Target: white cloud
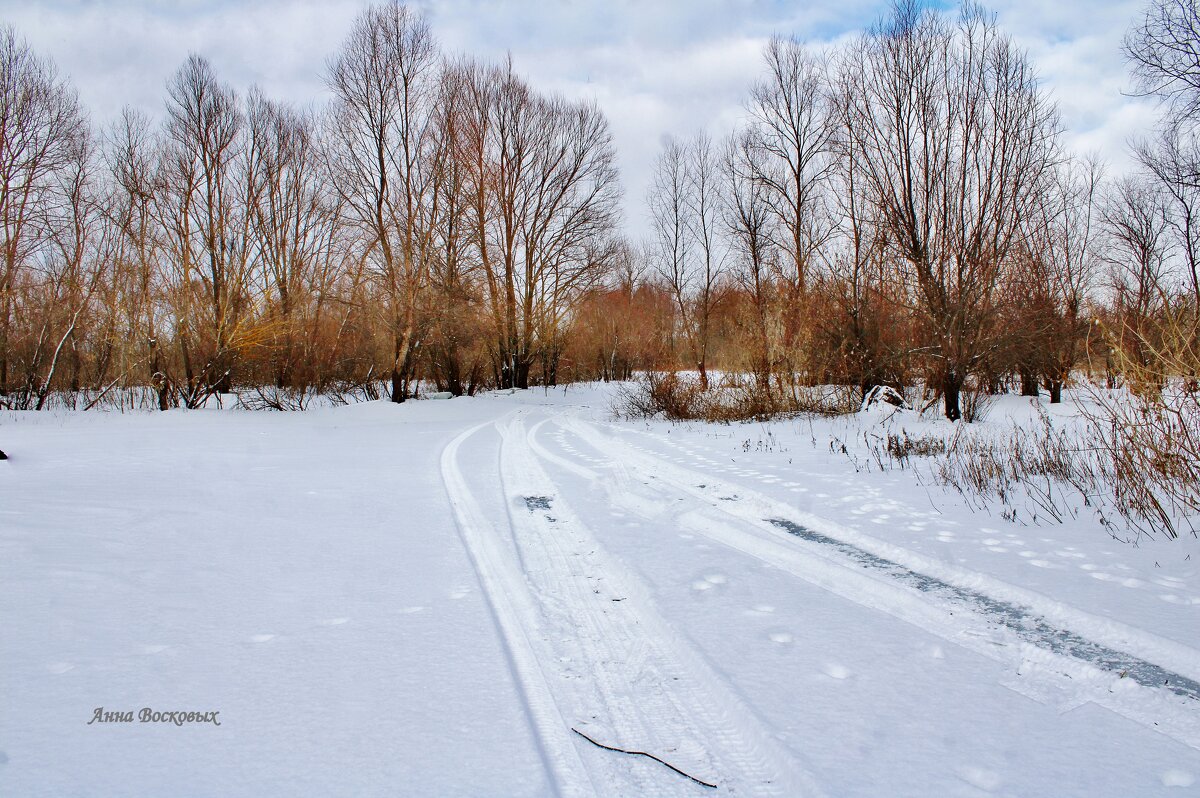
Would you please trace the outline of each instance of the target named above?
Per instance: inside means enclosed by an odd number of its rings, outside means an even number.
[[[626,187],[626,212],[632,233],[644,231],[642,204],[651,166],[664,134],[686,136],[703,127],[718,135],[736,124],[745,92],[759,71],[761,44],[773,33],[796,34],[821,45],[868,25],[886,9],[886,0],[834,0],[805,4],[769,0],[564,0],[523,3],[494,0],[424,0],[420,2],[446,49],[495,60],[510,52],[518,69],[540,89],[595,99],[611,119]],[[166,80],[191,50],[207,56],[225,79],[243,91],[256,82],[270,95],[304,104],[323,100],[322,70],[364,4],[363,0],[316,2],[164,2],[53,0],[0,0],[0,18],[14,25],[38,51],[53,58],[74,83],[98,123],[115,119],[127,103],[158,114]],[[1153,104],[1121,94],[1127,83],[1120,45],[1122,35],[1138,14],[1143,0],[1103,3],[1046,3],[1041,0],[998,0],[992,3],[1003,26],[1026,48],[1061,106],[1071,147],[1098,150],[1116,172],[1128,168],[1126,140],[1147,128],[1153,118]]]
[[[1018,45],[1026,49],[1062,112],[1067,144],[1076,151],[1096,151],[1108,163],[1110,175],[1133,168],[1127,145],[1130,139],[1147,132],[1157,114],[1152,100],[1130,96],[1128,75],[1121,49],[1122,38],[1143,10],[1144,0],[1130,0],[1101,4],[1056,4],[1030,0],[1003,0],[994,4],[1001,26],[1011,34]]]

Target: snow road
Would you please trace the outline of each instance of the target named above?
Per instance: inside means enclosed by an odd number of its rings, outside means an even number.
[[[1143,795],[1174,794],[1200,780],[1200,603],[1184,603],[1198,585],[1191,560],[1161,573],[1169,625],[1157,624],[1135,603],[1095,601],[1072,574],[1038,567],[1027,580],[977,557],[950,558],[830,508],[798,500],[796,491],[837,482],[836,463],[814,456],[737,456],[714,428],[612,422],[599,388],[316,411],[303,414],[195,413],[131,416],[8,414],[1,427],[14,465],[0,476],[0,794],[376,795]],[[221,710],[221,728],[86,723],[99,707]],[[898,505],[876,514],[913,537],[923,534],[918,512]],[[978,520],[953,510],[933,535],[967,537]],[[1085,544],[1064,537],[1045,543],[1065,556]],[[615,753],[590,741],[659,758]]]

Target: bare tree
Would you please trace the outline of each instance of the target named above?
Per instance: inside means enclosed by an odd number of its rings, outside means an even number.
[[[758,179],[767,189],[764,197],[775,217],[768,230],[781,256],[775,260],[778,284],[784,290],[786,311],[782,345],[790,351],[801,345],[800,334],[810,315],[806,307],[808,289],[835,227],[829,205],[828,183],[833,163],[831,148],[834,125],[827,98],[826,63],[796,39],[775,36],[763,50],[767,74],[752,89],[747,106],[751,121],[749,130],[757,156],[753,159]],[[794,361],[803,355],[792,351]]]
[[[247,344],[247,295],[249,271],[249,183],[245,167],[244,117],[235,92],[218,79],[209,62],[193,54],[169,81],[159,213],[167,244],[176,328],[175,334],[185,378],[174,383],[187,407],[201,406],[210,396],[231,391],[238,350]]]
[[[1200,180],[1196,174],[1197,154],[1195,143],[1190,135],[1182,131],[1178,125],[1168,125],[1153,139],[1139,141],[1134,145],[1135,153],[1146,174],[1157,183],[1166,202],[1164,212],[1173,243],[1173,253],[1180,269],[1183,273],[1180,277],[1195,306],[1200,308]]]
[[[295,389],[294,401],[303,402],[318,377],[314,372],[320,360],[315,348],[328,301],[328,292],[341,271],[338,211],[334,193],[327,191],[320,164],[320,153],[313,116],[267,99],[255,90],[248,99],[248,158],[251,235],[263,293],[271,298],[269,330],[272,342],[273,376],[276,389]]]
[[[722,174],[719,157],[709,137],[701,133],[686,144],[668,138],[656,164],[654,182],[647,198],[653,226],[652,263],[672,291],[692,365],[698,370],[702,391],[708,388],[708,360],[713,321],[727,264],[726,244],[719,236],[724,221]]]
[[[531,367],[542,353],[552,369],[557,332],[572,303],[591,286],[606,263],[607,244],[616,222],[619,191],[613,146],[607,120],[594,105],[538,96],[512,72],[510,64],[500,68],[469,67],[470,95],[461,156],[466,165],[471,224],[494,328],[497,377],[501,387],[528,387]]]
[[[61,203],[52,207],[49,228],[51,245],[34,268],[39,277],[41,324],[26,367],[25,385],[21,392],[36,411],[44,408],[60,369],[66,366],[69,370],[68,392],[73,397],[81,387],[82,358],[80,344],[94,297],[105,274],[107,227],[99,210],[100,199],[96,189],[90,136],[84,130],[76,140],[70,166],[60,174]]]
[[[0,27],[0,236],[0,380],[0,396],[6,395],[10,384],[13,325],[18,289],[34,259],[52,244],[55,210],[65,201],[64,188],[73,182],[72,171],[78,169],[87,124],[73,89],[60,79],[53,64],[37,56],[10,26]]]
[[[436,108],[439,116],[435,133],[441,140],[437,148],[446,154],[435,167],[440,169],[438,214],[435,230],[430,280],[432,288],[425,313],[429,328],[428,344],[425,349],[438,390],[447,390],[455,396],[473,392],[480,381],[484,364],[483,346],[484,326],[478,317],[480,301],[478,281],[479,263],[470,233],[469,157],[470,147],[467,138],[471,89],[469,66],[455,65],[443,70]]]
[[[866,179],[889,241],[904,264],[931,339],[930,353],[937,361],[934,380],[939,385],[949,420],[961,418],[959,395],[965,379],[989,353],[995,307],[992,295],[1004,262],[1044,189],[1057,155],[1058,112],[1046,98],[1027,59],[978,7],[966,6],[955,24],[911,1],[897,6],[891,18],[860,42],[861,90],[854,94],[854,129]]]
[[[334,96],[329,125],[333,148],[330,163],[332,185],[341,193],[350,222],[359,230],[387,306],[384,311],[391,336],[391,401],[403,402],[408,395],[419,342],[418,315],[424,289],[428,283],[432,237],[428,222],[438,177],[434,109],[440,83],[441,59],[429,25],[417,12],[395,1],[369,8],[360,15],[338,55],[329,63],[327,81]]]
[[[1018,365],[1022,378],[1024,395],[1038,395],[1037,379],[1040,374],[1050,394],[1051,403],[1061,403],[1062,391],[1082,353],[1088,332],[1086,303],[1097,276],[1100,248],[1101,167],[1095,158],[1064,161],[1035,212],[1027,219],[1024,239],[1005,276],[1012,310],[1011,328],[1005,332],[1019,341],[1020,356]]]
[[[162,146],[145,115],[127,108],[110,134],[109,159],[112,187],[108,210],[117,232],[114,256],[120,286],[118,303],[126,317],[123,328],[129,341],[138,341],[144,348],[138,347],[125,369],[136,375],[140,363],[145,363],[144,378],[155,389],[159,410],[167,410],[177,402],[177,395],[170,383],[169,353],[162,337],[168,326],[163,300],[165,238],[157,212],[164,205],[161,164],[163,160]]]
[[[772,376],[777,364],[775,318],[777,307],[775,272],[776,246],[771,236],[773,209],[768,199],[769,185],[759,178],[763,168],[755,160],[761,156],[751,133],[744,131],[730,136],[725,145],[724,158],[728,196],[725,206],[728,232],[732,240],[733,260],[733,273],[742,290],[749,297],[752,351],[750,359],[757,390],[770,402],[772,398]]]
[[[1172,117],[1177,120],[1196,120],[1200,114],[1200,4],[1193,0],[1152,0],[1141,21],[1125,36],[1123,49],[1132,66],[1137,88],[1146,95],[1159,97],[1167,103]]]
[[[1106,258],[1111,268],[1111,282],[1118,319],[1118,338],[1136,347],[1138,338],[1145,336],[1147,323],[1164,298],[1162,290],[1163,275],[1169,254],[1167,207],[1165,199],[1157,186],[1136,177],[1125,177],[1113,183],[1104,204],[1102,218],[1109,245]]]
[[[835,311],[826,321],[825,342],[834,350],[848,378],[857,383],[864,399],[875,385],[900,382],[897,364],[904,356],[888,349],[886,328],[895,322],[895,307],[910,304],[902,282],[896,279],[895,270],[887,268],[887,238],[869,176],[863,171],[869,168],[856,128],[855,98],[859,85],[858,67],[852,57],[858,50],[851,50],[835,63],[836,70],[828,96],[830,119],[834,129],[829,143],[835,157],[831,173],[833,217],[836,224],[830,244],[828,295]]]

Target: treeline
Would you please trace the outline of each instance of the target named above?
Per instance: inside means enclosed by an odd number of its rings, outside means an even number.
[[[4,119],[0,129],[0,220],[5,234],[0,287],[0,393],[9,408],[41,408],[53,392],[101,391],[116,386],[152,386],[158,407],[199,406],[216,394],[254,389],[265,406],[297,406],[327,390],[388,381],[393,402],[404,401],[422,378],[455,393],[557,380],[573,311],[613,270],[625,251],[617,235],[619,185],[609,125],[596,106],[538,94],[507,65],[491,65],[443,55],[422,17],[403,5],[389,3],[366,10],[325,70],[332,101],[317,114],[274,101],[256,90],[241,98],[195,54],[169,80],[162,124],[129,109],[110,131],[93,133],[72,89],[9,28],[0,33],[0,74]]]
[[[795,406],[797,385],[857,385],[864,395],[875,385],[924,386],[952,421],[964,414],[962,392],[1047,391],[1056,403],[1074,371],[1084,366],[1115,385],[1127,360],[1159,357],[1168,329],[1196,328],[1200,223],[1194,150],[1177,125],[1137,148],[1142,173],[1105,182],[1098,160],[1066,151],[1059,114],[1027,57],[980,7],[967,4],[954,16],[902,1],[884,21],[850,43],[821,54],[792,39],[774,38],[765,50],[766,72],[748,93],[745,125],[719,142],[705,134],[664,144],[647,206],[654,228],[647,264],[673,300],[680,353],[706,390],[709,365],[752,375],[759,407]],[[1133,32],[1129,50],[1154,47]]]
[[[0,406],[42,408],[50,399],[145,387],[157,407],[195,406],[233,390],[267,407],[303,407],[314,395],[387,384],[392,401],[404,401],[423,383],[454,393],[585,379],[626,379],[639,370],[695,369],[703,392],[712,368],[743,375],[761,410],[794,408],[803,385],[924,386],[952,420],[963,416],[963,393],[1048,390],[1056,402],[1075,371],[1086,366],[1115,384],[1135,363],[1147,368],[1193,334],[1200,297],[1200,199],[1192,105],[1176,101],[1158,133],[1138,146],[1140,173],[1107,182],[1096,159],[1066,152],[1059,115],[1027,57],[979,6],[948,14],[907,1],[855,40],[821,53],[789,38],[774,38],[764,51],[765,71],[747,94],[745,122],[729,136],[666,141],[646,203],[649,239],[631,243],[620,235],[620,184],[608,122],[595,105],[540,94],[505,65],[443,54],[421,15],[395,2],[365,10],[324,71],[332,99],[318,111],[301,110],[252,91],[239,97],[200,56],[190,56],[169,81],[162,123],[129,109],[111,129],[93,132],[72,88],[10,28],[0,33],[0,221],[4,233],[0,285]],[[1154,6],[1126,44],[1146,93],[1189,98],[1189,62],[1155,65],[1156,25],[1172,22],[1170,4]]]

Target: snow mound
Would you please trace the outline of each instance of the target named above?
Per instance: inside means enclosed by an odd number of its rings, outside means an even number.
[[[900,392],[890,386],[882,385],[877,385],[866,394],[860,408],[860,412],[878,406],[889,405],[898,409],[911,410],[911,406]]]

